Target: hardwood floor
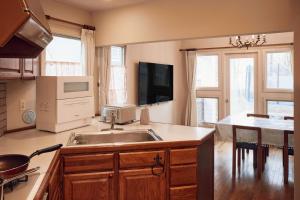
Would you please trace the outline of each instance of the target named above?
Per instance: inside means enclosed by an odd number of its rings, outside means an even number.
[[[260,180],[255,180],[255,172],[253,168],[252,152],[250,150],[249,154],[245,154],[245,160],[241,162],[241,168],[240,172],[237,170],[235,181],[232,181],[232,143],[227,142],[217,141],[215,144],[215,192],[214,199],[217,200],[288,200],[293,199],[294,185],[294,160],[291,155],[289,159],[289,184],[284,185],[283,175],[282,154],[282,150],[275,148],[270,148],[270,155],[267,160],[264,171]]]

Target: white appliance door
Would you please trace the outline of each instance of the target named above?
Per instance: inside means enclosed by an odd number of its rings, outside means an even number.
[[[94,101],[93,97],[85,97],[83,98],[79,98],[62,100],[58,100],[57,103],[57,121],[58,123],[62,123],[74,121],[87,118],[94,116]]]
[[[83,97],[89,97],[93,96],[93,77],[91,76],[82,76],[70,77],[64,76],[66,77],[58,77],[57,80],[57,99],[65,99]]]

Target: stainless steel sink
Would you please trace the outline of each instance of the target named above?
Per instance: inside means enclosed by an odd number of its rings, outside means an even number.
[[[149,130],[134,130],[126,131],[114,132],[103,134],[77,134],[73,133],[70,137],[67,145],[69,146],[80,145],[101,144],[110,143],[130,143],[141,142],[156,141],[160,141],[163,139],[157,135],[152,129],[147,129]]]

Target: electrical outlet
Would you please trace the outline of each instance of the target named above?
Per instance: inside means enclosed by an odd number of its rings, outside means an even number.
[[[25,111],[26,107],[25,109],[25,102],[22,98],[20,101],[20,111]]]

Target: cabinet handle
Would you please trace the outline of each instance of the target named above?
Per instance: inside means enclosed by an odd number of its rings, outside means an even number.
[[[161,163],[162,157],[161,158],[159,154],[158,153],[154,159],[155,163],[151,168],[152,172],[153,175],[158,176],[162,175],[164,172],[164,163]],[[158,167],[162,167],[162,170],[159,172],[157,173],[153,170]]]

